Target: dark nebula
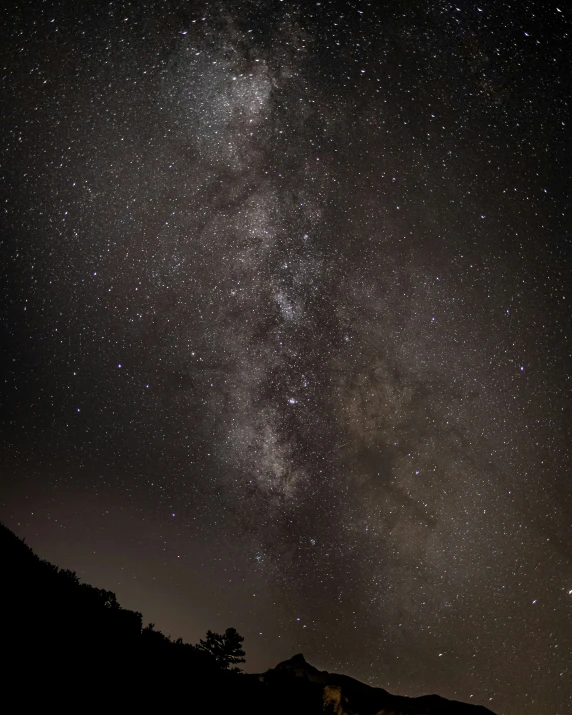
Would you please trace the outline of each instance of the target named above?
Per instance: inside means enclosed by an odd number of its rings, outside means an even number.
[[[485,705],[501,715],[564,715],[572,710],[572,645],[571,332],[570,109],[571,76],[570,9],[543,2],[280,2],[9,2],[0,36],[2,89],[1,519],[40,555],[107,589],[166,633],[196,642],[207,631],[233,626],[244,636],[249,670],[264,670],[302,650],[310,662],[407,696],[428,693]]]

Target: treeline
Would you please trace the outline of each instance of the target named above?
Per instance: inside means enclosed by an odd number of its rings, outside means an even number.
[[[0,705],[9,701],[25,711],[33,705],[50,704],[81,712],[108,707],[114,710],[120,707],[166,710],[170,702],[193,701],[193,708],[206,708],[207,713],[236,709],[235,697],[248,705],[253,712],[264,711],[265,695],[257,678],[240,672],[237,665],[244,662],[243,638],[231,627],[223,634],[207,632],[206,638],[195,645],[167,637],[150,624],[143,628],[142,613],[121,608],[114,593],[81,582],[74,572],[61,569],[37,557],[27,545],[4,526],[0,524],[0,553],[2,558],[0,643],[3,663]]]
[[[207,632],[207,638],[196,645],[185,643],[181,639],[173,640],[155,629],[153,623],[144,628],[141,613],[122,608],[113,592],[82,583],[75,572],[59,568],[37,557],[29,547],[4,526],[0,524],[0,540],[4,574],[3,597],[5,611],[11,614],[6,623],[5,638],[11,641],[13,646],[33,655],[27,645],[33,640],[35,653],[59,651],[64,655],[88,657],[102,649],[115,657],[132,650],[145,651],[147,657],[159,652],[162,659],[177,658],[207,667],[223,669],[244,661],[244,652],[241,647],[243,638],[231,627],[222,635]]]

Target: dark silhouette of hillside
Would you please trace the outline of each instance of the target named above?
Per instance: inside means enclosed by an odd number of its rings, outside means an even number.
[[[4,663],[2,697],[14,699],[25,709],[35,703],[56,702],[63,708],[81,711],[125,703],[130,706],[164,707],[166,703],[191,698],[198,707],[206,701],[214,712],[228,705],[225,692],[259,686],[255,680],[226,669],[228,660],[210,652],[208,647],[199,647],[166,637],[151,624],[143,628],[141,614],[121,607],[114,593],[81,583],[74,572],[61,569],[37,557],[28,546],[4,526],[0,524],[0,549],[3,575],[0,601],[3,620],[0,632]]]
[[[241,673],[235,666],[243,661],[242,638],[232,627],[221,635],[210,632],[197,646],[166,637],[151,624],[143,628],[141,613],[121,608],[114,593],[81,583],[74,572],[61,569],[37,557],[27,545],[0,523],[0,552],[2,559],[1,614],[0,638],[3,665],[0,693],[0,706],[6,712],[27,711],[34,707],[56,707],[60,712],[125,711],[167,711],[175,707],[205,713],[247,712],[253,715],[317,715],[323,712],[342,715],[492,715],[486,708],[452,702],[436,696],[409,698],[394,696],[381,689],[372,688],[349,677],[317,670],[298,655],[259,676]]]

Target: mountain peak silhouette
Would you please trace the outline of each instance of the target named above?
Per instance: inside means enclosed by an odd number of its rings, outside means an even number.
[[[350,713],[363,713],[367,715],[374,715],[385,712],[390,712],[394,715],[495,715],[490,710],[482,706],[452,701],[437,695],[427,695],[419,697],[396,696],[381,688],[371,686],[346,675],[320,670],[307,662],[303,654],[299,653],[291,658],[281,662],[274,668],[267,671],[259,676],[260,680],[272,687],[287,685],[295,688],[298,684],[310,689],[307,693],[313,693],[312,698],[321,700],[324,711],[342,715]]]

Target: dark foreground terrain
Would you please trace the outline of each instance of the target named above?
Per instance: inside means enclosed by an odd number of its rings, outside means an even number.
[[[33,707],[69,712],[156,710],[162,712],[183,709],[187,712],[311,715],[325,712],[340,715],[490,715],[491,711],[483,707],[450,701],[435,695],[413,698],[395,696],[379,688],[373,688],[347,676],[320,671],[307,663],[301,654],[260,675],[244,674],[225,667],[214,657],[197,646],[168,638],[151,626],[143,627],[141,614],[120,607],[113,593],[81,583],[73,572],[62,570],[38,558],[26,544],[0,524],[0,551],[3,569],[1,593],[3,669],[0,700],[3,712],[27,712]]]

